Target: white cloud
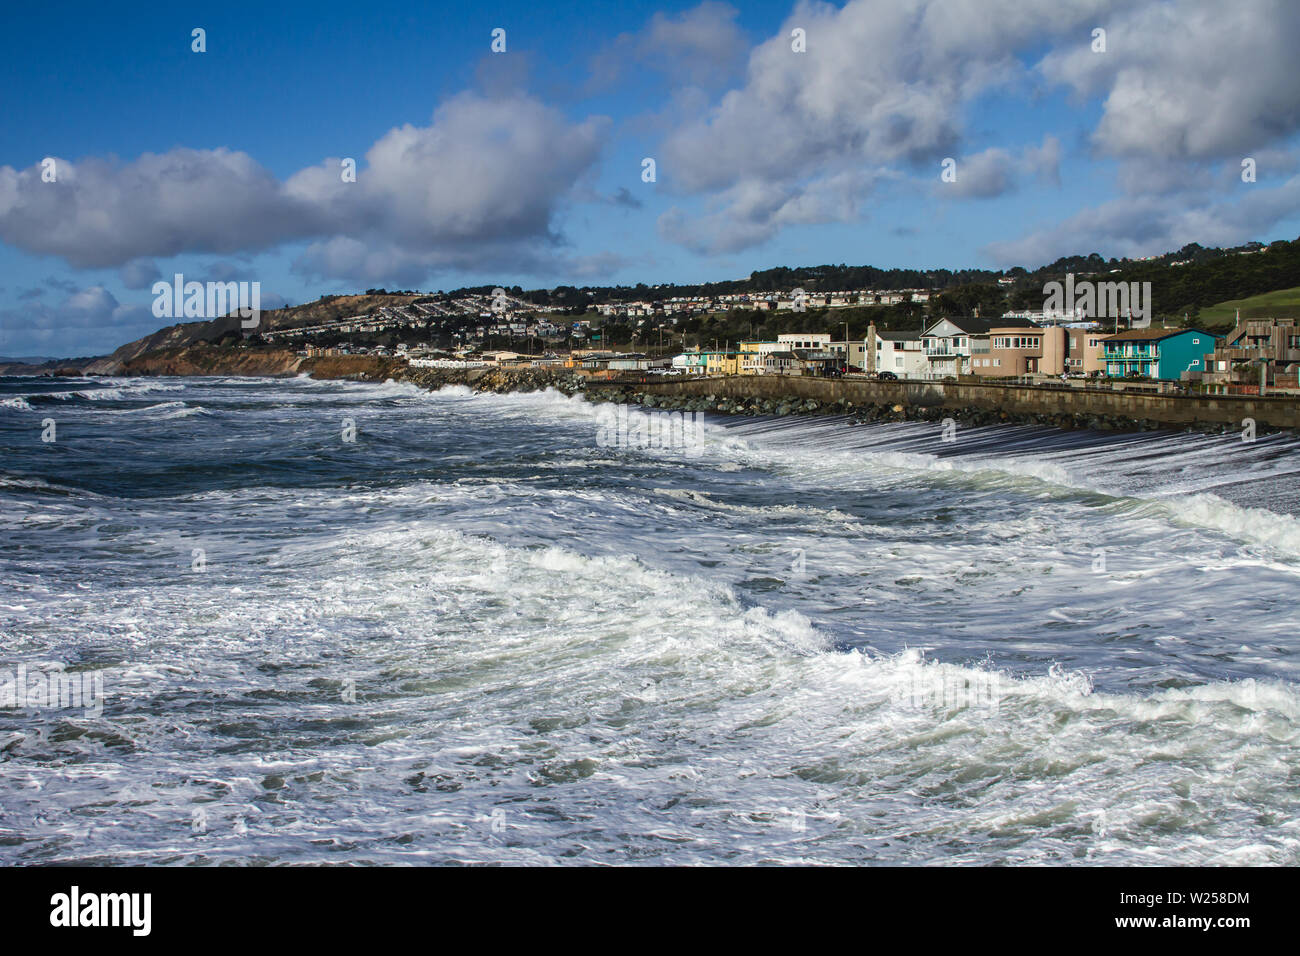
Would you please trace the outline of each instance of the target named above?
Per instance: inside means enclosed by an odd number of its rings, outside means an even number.
[[[29,252],[60,256],[76,267],[123,266],[123,280],[139,281],[149,267],[138,260],[190,252],[238,253],[263,249],[291,240],[311,239],[338,250],[349,241],[389,247],[395,269],[414,262],[432,267],[479,254],[481,266],[508,262],[524,243],[555,243],[552,221],[560,204],[598,159],[606,122],[595,118],[575,123],[535,99],[520,95],[492,99],[467,92],[442,104],[429,127],[400,126],[372,145],[354,183],[343,183],[339,158],[302,170],[281,183],[244,152],[182,148],[120,164],[97,159],[58,163],[58,182],[42,183],[39,165],[20,171],[0,166],[0,239]]]
[[[68,330],[76,329],[83,333],[77,337],[87,343],[89,348],[108,349],[126,339],[154,331],[159,323],[147,306],[121,304],[113,294],[100,285],[76,290],[59,304],[52,307],[42,302],[0,311],[0,333],[6,353],[21,354],[61,352]]]
[[[1291,0],[1179,0],[1137,3],[1107,19],[1107,52],[1095,54],[1087,42],[1063,46],[1047,54],[1038,66],[1047,79],[1069,86],[1082,97],[1105,96],[1103,115],[1092,139],[1101,152],[1118,156],[1207,159],[1249,155],[1295,133],[1300,126],[1300,83],[1295,82],[1295,51],[1300,38],[1300,5]]]
[[[968,157],[957,159],[955,182],[943,182],[936,175],[935,194],[943,198],[982,199],[995,198],[1017,190],[1025,182],[1036,180],[1059,184],[1059,169],[1062,145],[1055,137],[1047,136],[1041,146],[1024,148],[1018,156],[1007,150],[994,147]]]
[[[1163,195],[1123,197],[1080,212],[1061,222],[1018,239],[992,242],[983,251],[1003,266],[1020,265],[1035,267],[1064,256],[1096,251],[1108,256],[1138,256],[1164,253],[1195,241],[1206,246],[1234,246],[1257,238],[1282,220],[1300,214],[1300,176],[1271,189],[1258,184],[1238,184],[1238,193],[1210,198],[1198,193],[1172,193]]]
[[[1088,36],[1085,26],[1116,3],[1110,0],[1037,3],[1026,0],[852,0],[842,8],[801,0],[777,33],[752,51],[744,86],[727,93],[708,111],[674,131],[663,143],[659,174],[666,189],[686,194],[715,194],[707,212],[694,223],[682,209],[673,209],[661,223],[662,232],[695,248],[735,249],[762,241],[791,221],[814,221],[813,216],[789,214],[805,193],[822,209],[818,194],[858,169],[932,164],[937,176],[939,158],[955,154],[963,136],[964,110],[973,98],[997,87],[1025,81],[1029,72],[1016,53],[1064,35]],[[990,151],[973,158],[968,195],[993,195],[1009,187],[1010,153]],[[1045,142],[1042,156],[1025,155],[1020,161],[1053,168],[1059,161],[1059,143]],[[826,210],[820,221],[844,221],[860,214],[842,208]],[[807,52],[793,52],[790,33],[797,27],[806,31]]]
[[[151,259],[145,258],[131,259],[119,269],[119,277],[126,288],[134,290],[151,287],[154,282],[161,277],[161,273],[155,262]]]

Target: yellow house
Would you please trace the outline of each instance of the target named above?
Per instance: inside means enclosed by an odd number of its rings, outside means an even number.
[[[738,374],[760,374],[763,367],[763,355],[774,348],[776,343],[752,341],[739,343],[739,350],[737,354],[738,368]]]
[[[706,356],[706,374],[715,375],[734,375],[739,374],[740,362],[740,354],[736,352],[708,352]]]

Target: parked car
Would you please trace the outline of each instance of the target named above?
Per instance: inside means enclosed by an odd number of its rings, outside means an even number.
[[[877,379],[883,381],[895,381],[899,378],[894,372],[888,371],[880,371],[877,375]]]

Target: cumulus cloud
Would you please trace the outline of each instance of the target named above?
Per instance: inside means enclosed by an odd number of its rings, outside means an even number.
[[[704,215],[691,215],[675,205],[659,217],[657,225],[660,235],[700,254],[713,255],[738,251],[763,242],[782,229],[791,226],[852,221],[860,217],[862,206],[878,182],[890,176],[886,171],[844,170],[832,175],[825,175],[808,182],[784,184],[744,180],[712,198]]]
[[[742,71],[748,46],[744,33],[736,22],[738,11],[727,3],[707,1],[674,16],[661,12],[655,13],[643,29],[635,33],[621,34],[593,59],[589,89],[603,89],[618,81],[630,64],[636,63],[665,74],[672,84],[712,87],[732,79]]]
[[[963,110],[976,95],[1025,79],[1027,71],[1017,52],[1064,34],[1088,35],[1083,26],[1116,4],[1110,0],[1075,0],[1066,4],[1000,0],[852,0],[842,8],[801,0],[778,32],[751,52],[745,83],[666,138],[659,170],[666,188],[682,193],[721,195],[694,225],[680,208],[671,211],[661,223],[661,231],[696,248],[736,249],[765,240],[789,222],[842,221],[854,215],[841,206],[826,206],[819,194],[839,192],[835,185],[854,170],[885,165],[896,168],[925,163],[937,171],[938,159],[955,153],[963,134]],[[974,157],[968,195],[994,195],[1008,188],[1013,156],[992,151]],[[1045,143],[1053,155],[1023,156],[1017,162],[1051,166],[1059,161],[1059,143]],[[793,52],[791,34],[797,28],[806,32],[806,53]],[[714,242],[703,239],[710,229],[721,230]]]
[[[1087,42],[1063,46],[1047,54],[1038,65],[1044,76],[1086,97],[1105,96],[1102,118],[1091,140],[1106,155],[1204,159],[1251,155],[1300,129],[1300,86],[1294,79],[1295,48],[1300,36],[1300,6],[1292,0],[1249,0],[1228,4],[1215,0],[1178,0],[1172,3],[1142,2],[1107,19],[1107,52],[1095,53]]]
[[[1105,250],[1107,255],[1134,257],[1162,253],[1194,241],[1207,246],[1233,246],[1257,238],[1278,223],[1300,213],[1300,177],[1294,177],[1274,189],[1242,184],[1238,195],[1211,197],[1181,193],[1120,198],[1083,210],[1064,221],[1016,240],[996,241],[985,247],[984,252],[1001,265],[1041,265],[1064,255],[1076,255],[1082,250]]]
[[[1025,182],[1035,180],[1058,184],[1061,146],[1055,137],[1047,136],[1041,146],[1024,148],[1018,155],[1005,149],[994,147],[957,161],[955,182],[938,182],[935,187],[936,194],[946,198],[995,198],[1014,191]]]
[[[126,165],[93,157],[76,163],[57,160],[58,181],[43,183],[39,164],[21,171],[0,166],[0,239],[25,251],[58,256],[78,268],[119,266],[134,258],[173,255],[188,251],[228,251],[263,247],[290,237],[304,228],[304,211],[287,200],[279,183],[247,154],[226,149],[202,150],[179,148],[163,155],[147,153]]]
[[[131,259],[118,270],[119,278],[125,287],[131,290],[148,288],[161,277],[161,273],[155,262],[151,259],[143,258]]]
[[[354,182],[343,182],[339,157],[301,171],[281,182],[242,151],[177,149],[165,154],[146,154],[127,164],[97,159],[58,163],[58,181],[42,183],[39,165],[21,171],[0,166],[0,239],[29,252],[59,256],[77,267],[121,267],[128,285],[142,280],[151,266],[142,260],[188,252],[233,253],[255,251],[296,239],[343,248],[347,240],[370,243],[390,251],[394,270],[416,261],[432,267],[478,252],[506,261],[519,243],[556,242],[551,224],[559,205],[599,157],[606,122],[598,118],[572,123],[562,113],[524,95],[492,99],[466,92],[443,103],[427,127],[405,125],[391,130],[370,148]],[[370,267],[383,270],[372,255]]]
[[[108,349],[126,339],[150,332],[157,328],[158,323],[148,306],[123,304],[104,287],[97,285],[75,291],[54,307],[41,302],[0,311],[0,329],[3,333],[6,350],[21,354],[32,354],[36,352],[59,351],[58,343],[64,340],[69,329],[84,333],[78,337],[92,348]]]

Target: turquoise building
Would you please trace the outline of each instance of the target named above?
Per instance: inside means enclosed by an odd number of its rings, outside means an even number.
[[[1154,328],[1134,329],[1106,337],[1103,341],[1105,368],[1107,377],[1123,377],[1133,375],[1155,379],[1180,380],[1183,371],[1205,372],[1207,354],[1214,351],[1218,337],[1202,330]]]

